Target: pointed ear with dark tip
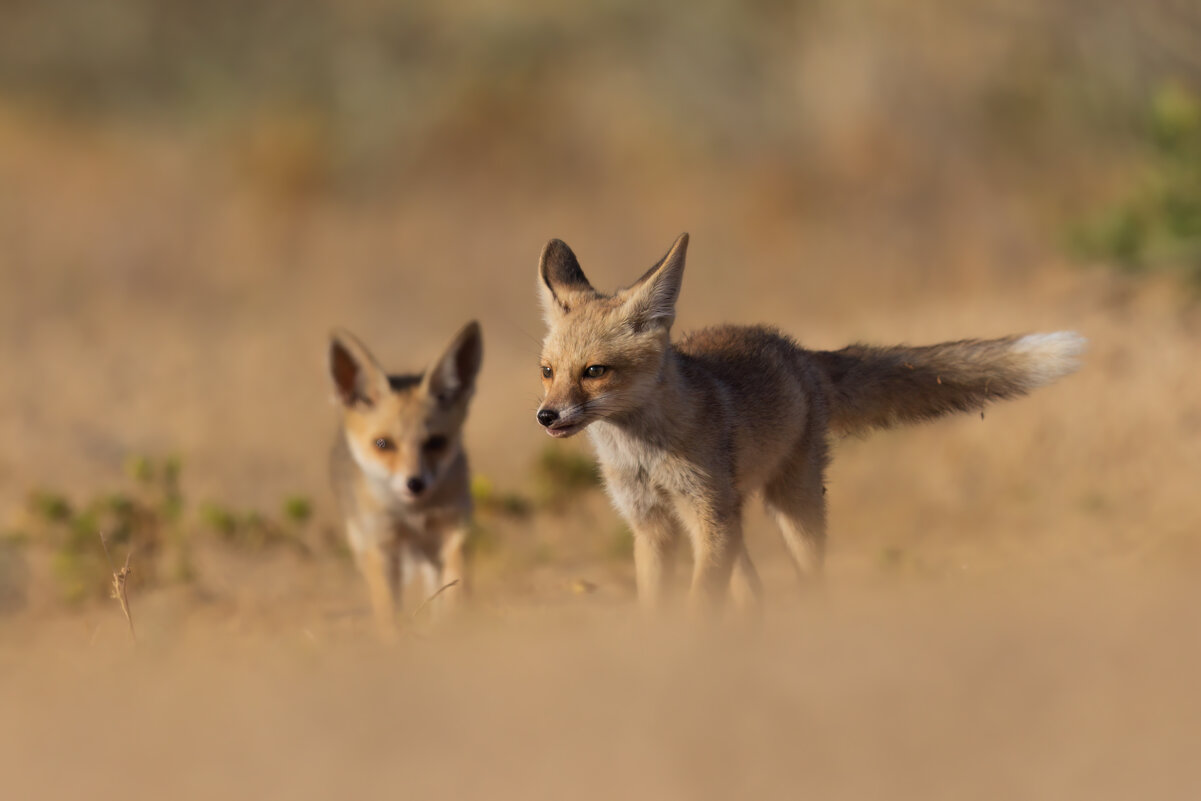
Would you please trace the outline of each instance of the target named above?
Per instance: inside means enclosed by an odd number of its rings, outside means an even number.
[[[446,350],[429,370],[424,381],[427,391],[444,404],[454,403],[470,395],[474,389],[475,380],[482,362],[482,331],[477,321],[471,321],[459,332]]]
[[[344,329],[337,329],[331,335],[329,357],[330,375],[339,400],[345,406],[349,407],[357,404],[374,405],[389,389],[387,375],[367,349],[358,339]]]
[[[549,325],[585,301],[597,295],[581,268],[572,250],[562,240],[552,239],[544,247],[539,264],[539,285],[545,320]]]
[[[654,326],[670,327],[675,317],[675,305],[678,299],[681,287],[689,238],[688,233],[683,233],[676,240],[667,254],[632,285],[622,293],[629,318],[638,329]]]

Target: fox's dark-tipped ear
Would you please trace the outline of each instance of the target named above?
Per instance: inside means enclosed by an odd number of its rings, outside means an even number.
[[[565,242],[554,238],[544,246],[539,263],[539,284],[545,320],[552,323],[585,301],[597,295],[581,268],[575,255]]]
[[[387,375],[367,349],[357,338],[344,329],[337,329],[331,333],[329,353],[329,370],[338,399],[343,405],[349,407],[357,404],[374,405],[389,389]]]
[[[677,238],[667,254],[632,285],[622,292],[629,317],[636,327],[642,328],[658,325],[670,327],[675,317],[675,306],[680,292],[689,237],[686,232]]]
[[[478,321],[471,321],[459,332],[446,350],[428,371],[424,382],[428,392],[445,405],[465,399],[472,393],[482,361],[482,333]]]

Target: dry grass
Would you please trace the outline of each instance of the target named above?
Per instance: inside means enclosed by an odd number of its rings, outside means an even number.
[[[127,552],[124,564],[120,570],[116,569],[111,557],[104,533],[100,532],[99,537],[112,574],[112,598],[118,601],[121,610],[127,622],[131,638],[136,642],[137,637],[133,622],[128,599],[126,583],[131,573],[130,561],[133,553],[132,548]]]

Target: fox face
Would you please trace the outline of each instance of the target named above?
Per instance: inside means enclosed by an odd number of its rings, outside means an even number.
[[[551,240],[544,249],[539,263],[539,288],[548,331],[543,343],[540,365],[544,395],[536,417],[552,437],[569,437],[599,419],[617,419],[640,408],[653,392],[661,376],[682,279],[688,236],[683,233],[665,256],[632,285],[607,296],[596,291],[587,280],[572,250],[560,240]]]
[[[482,358],[482,339],[479,324],[473,321],[461,330],[444,353],[425,374],[389,376],[360,341],[342,329],[332,334],[329,354],[331,378],[342,410],[344,433],[354,461],[373,484],[408,504],[430,495],[461,451],[461,432]]]

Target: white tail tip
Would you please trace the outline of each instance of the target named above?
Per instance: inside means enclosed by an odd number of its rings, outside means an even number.
[[[1059,332],[1032,334],[1021,337],[1012,346],[1012,352],[1025,355],[1028,359],[1027,367],[1028,375],[1034,386],[1042,386],[1078,370],[1081,364],[1079,357],[1087,350],[1087,339],[1074,331],[1061,331]]]

